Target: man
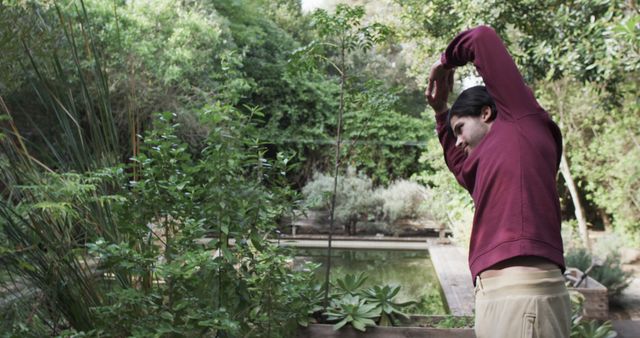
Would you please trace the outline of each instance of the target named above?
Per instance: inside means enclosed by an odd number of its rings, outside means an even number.
[[[562,273],[564,266],[559,199],[556,187],[556,177],[562,150],[562,141],[559,129],[544,109],[540,106],[527,86],[503,43],[492,28],[481,26],[461,33],[454,38],[440,58],[432,67],[426,94],[428,103],[435,110],[437,130],[448,167],[462,186],[469,191],[474,201],[475,209],[469,252],[469,263],[476,290],[476,337],[568,337],[570,328],[570,301]],[[448,110],[447,97],[453,83],[453,68],[464,65],[472,61],[486,85],[466,89]]]

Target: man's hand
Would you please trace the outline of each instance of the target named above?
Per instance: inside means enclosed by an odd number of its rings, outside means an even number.
[[[427,89],[425,93],[428,103],[437,114],[445,111],[448,109],[447,104],[448,94],[453,90],[454,70],[452,69],[445,69],[438,58],[431,68]]]

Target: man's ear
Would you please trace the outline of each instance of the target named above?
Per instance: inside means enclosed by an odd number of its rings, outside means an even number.
[[[483,106],[481,110],[481,114],[480,116],[483,122],[487,123],[492,121],[493,120],[492,111],[490,106]]]

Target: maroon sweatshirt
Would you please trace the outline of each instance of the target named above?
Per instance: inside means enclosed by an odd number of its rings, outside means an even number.
[[[473,280],[482,271],[501,261],[518,256],[536,256],[546,258],[564,270],[564,266],[559,199],[556,186],[556,176],[562,152],[562,142],[560,130],[547,113],[537,102],[531,90],[527,86],[502,41],[492,28],[481,26],[461,33],[451,42],[441,57],[442,64],[447,68],[461,66],[473,61],[497,107],[497,115],[490,130],[469,155],[455,145],[455,138],[446,127],[446,113],[436,114],[437,132],[444,151],[446,163],[460,184],[469,191],[474,201],[475,209],[469,252],[469,264]]]

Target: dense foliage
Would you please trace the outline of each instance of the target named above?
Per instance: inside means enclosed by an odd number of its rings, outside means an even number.
[[[18,27],[26,31],[7,36],[6,45],[13,46],[23,69],[2,82],[12,86],[2,113],[8,115],[2,146],[2,265],[16,286],[3,321],[2,331],[12,335],[83,334],[93,336],[216,336],[285,336],[308,319],[311,271],[291,271],[290,255],[266,241],[278,218],[291,207],[293,193],[284,182],[292,158],[281,151],[267,159],[262,130],[268,117],[260,109],[240,104],[246,85],[239,50],[233,44],[226,57],[217,47],[232,40],[231,24],[213,8],[199,8],[196,4],[72,2],[8,4],[4,22],[38,14],[41,25]],[[29,40],[28,32],[47,37],[41,41]],[[229,2],[228,6],[242,5],[255,12],[250,3]],[[165,40],[174,41],[176,45],[166,48]],[[25,104],[28,94],[38,99]],[[173,113],[149,114],[170,109]],[[262,22],[274,26],[266,17]]]
[[[287,170],[282,165],[285,160],[271,164],[263,160],[261,147],[253,143],[254,124],[239,112],[219,107],[207,107],[201,114],[204,123],[212,127],[202,152],[197,156],[190,155],[187,144],[177,138],[174,115],[170,113],[157,115],[153,127],[145,134],[139,154],[127,165],[96,169],[82,173],[43,173],[23,162],[18,151],[10,149],[5,164],[19,166],[27,175],[9,177],[11,170],[3,177],[5,182],[12,180],[11,201],[18,200],[19,204],[4,204],[0,208],[8,246],[3,247],[3,265],[18,282],[38,289],[43,295],[36,300],[43,305],[35,312],[25,306],[33,296],[26,295],[14,302],[16,319],[3,329],[14,334],[44,335],[50,329],[53,333],[80,332],[93,336],[207,335],[224,334],[235,336],[281,336],[295,329],[299,322],[305,322],[313,303],[308,301],[312,276],[310,272],[292,272],[289,254],[265,241],[265,237],[276,227],[275,218],[285,211],[291,191],[277,182]],[[30,320],[31,326],[25,326],[22,320]],[[95,278],[96,273],[108,278]]]
[[[478,24],[491,24],[504,38],[529,84],[563,130],[567,160],[590,223],[624,233],[628,242],[640,244],[640,105],[637,80],[640,70],[640,14],[634,2],[606,0],[542,1],[385,1],[377,22],[370,21],[363,7],[340,5],[329,11],[303,12],[300,0],[135,1],[65,0],[15,0],[0,2],[0,148],[0,263],[5,268],[0,279],[12,283],[0,331],[18,336],[74,335],[113,336],[285,336],[317,309],[319,291],[311,286],[311,271],[291,269],[291,254],[267,241],[282,216],[291,213],[305,184],[315,185],[314,173],[334,169],[344,178],[341,198],[356,207],[338,210],[339,217],[352,222],[370,212],[388,221],[421,213],[426,203],[432,216],[451,227],[458,238],[468,235],[472,203],[445,168],[429,112],[425,116],[421,88],[428,59],[436,57],[455,33]],[[344,301],[365,319],[386,312],[390,321],[397,313],[393,289],[381,287],[360,295],[385,305],[360,307],[361,298]],[[576,203],[561,185],[564,218],[570,219]],[[309,194],[326,207],[329,182]],[[410,177],[429,187],[405,195]],[[357,195],[371,195],[373,212],[361,203]],[[461,74],[455,91],[472,71],[468,66]],[[338,159],[334,158],[335,139],[342,140]]]

